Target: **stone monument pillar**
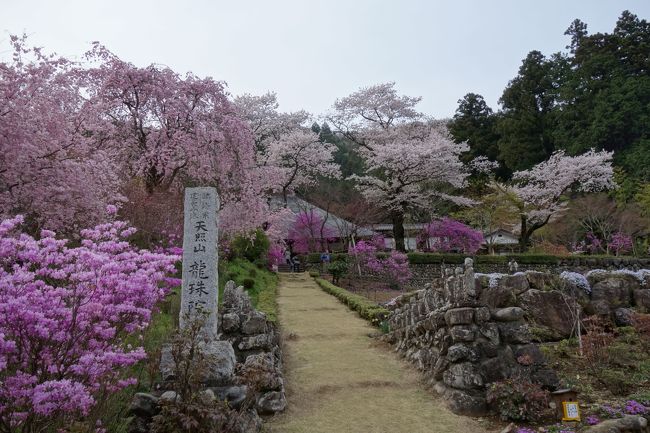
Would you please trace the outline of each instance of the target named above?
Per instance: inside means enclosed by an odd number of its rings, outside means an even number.
[[[204,328],[206,337],[217,337],[218,280],[217,270],[218,262],[217,243],[218,239],[217,216],[219,201],[216,189],[212,187],[185,188],[182,281],[180,323],[181,330],[188,321],[198,317],[204,316],[205,320]]]

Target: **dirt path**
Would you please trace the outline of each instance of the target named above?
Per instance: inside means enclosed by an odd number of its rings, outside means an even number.
[[[456,416],[445,408],[433,394],[422,389],[416,374],[393,353],[377,344],[368,335],[377,331],[333,297],[323,292],[307,274],[286,275],[282,277],[278,295],[279,318],[285,337],[285,369],[289,406],[287,412],[267,422],[266,431],[276,433],[478,433],[486,431],[479,423],[470,418]]]

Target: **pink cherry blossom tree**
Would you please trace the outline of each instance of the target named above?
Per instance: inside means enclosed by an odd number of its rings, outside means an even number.
[[[404,218],[411,210],[422,209],[430,210],[437,200],[451,200],[459,204],[473,203],[453,193],[455,189],[462,187],[468,173],[458,156],[469,148],[466,144],[455,143],[442,123],[427,119],[415,109],[421,98],[398,95],[393,82],[360,89],[348,97],[337,100],[328,119],[344,136],[358,144],[358,151],[365,161],[366,173],[361,176],[352,176],[359,190],[367,200],[381,207],[390,215],[397,250],[404,251]]]
[[[105,216],[104,209],[107,204],[121,201],[118,167],[111,152],[96,135],[92,134],[97,117],[95,109],[84,90],[90,86],[80,65],[66,59],[47,54],[37,48],[28,48],[25,37],[10,36],[14,54],[11,60],[0,64],[0,217],[8,217],[20,213],[25,215],[33,232],[43,228],[71,231],[101,221]]]
[[[273,174],[272,178],[276,184],[271,187],[281,192],[286,206],[288,194],[293,192],[297,188],[316,184],[320,177],[340,178],[340,167],[333,161],[336,148],[335,144],[319,142],[318,135],[312,131],[294,130],[269,143],[267,154],[262,157],[264,167]]]
[[[292,131],[305,127],[310,117],[309,113],[303,110],[288,113],[280,112],[276,94],[271,92],[261,95],[257,95],[245,94],[238,96],[234,99],[234,103],[243,117],[247,120],[254,137],[257,152],[265,155],[269,142],[280,139],[284,135]]]
[[[91,408],[109,394],[135,382],[121,377],[125,368],[147,357],[142,347],[127,344],[125,340],[130,334],[140,335],[149,323],[153,307],[166,294],[166,275],[174,272],[174,264],[180,257],[133,249],[126,240],[135,232],[125,222],[113,221],[80,232],[80,246],[70,246],[67,240],[57,238],[54,232],[43,230],[38,240],[21,231],[22,216],[0,221],[0,353],[0,431],[31,433],[68,428],[76,420],[88,414]]]
[[[286,206],[287,195],[293,193],[297,188],[314,185],[320,177],[328,177],[339,178],[341,169],[333,162],[336,145],[320,142],[318,135],[305,126],[311,115],[303,110],[290,113],[279,112],[277,98],[273,92],[259,96],[245,94],[236,98],[235,103],[252,130],[256,146],[258,164],[266,180],[270,192],[282,194]]]
[[[520,247],[523,252],[528,248],[533,233],[561,214],[566,208],[565,194],[572,192],[596,192],[616,188],[613,179],[612,152],[591,150],[581,155],[569,156],[562,151],[558,151],[552,154],[548,160],[538,164],[531,169],[514,173],[511,185],[505,185],[494,183],[494,187],[504,193],[518,209],[520,220]]]
[[[126,174],[143,179],[146,190],[150,193],[194,183],[217,186],[223,209],[222,217],[225,221],[225,228],[240,229],[255,227],[262,222],[266,210],[261,195],[264,188],[264,176],[258,172],[253,137],[246,121],[242,118],[226,92],[224,83],[209,78],[202,78],[189,73],[183,76],[168,68],[155,65],[140,68],[120,59],[101,45],[97,44],[86,56],[98,65],[88,70],[88,75],[93,79],[92,100],[98,105],[102,115],[95,136],[114,152]]]

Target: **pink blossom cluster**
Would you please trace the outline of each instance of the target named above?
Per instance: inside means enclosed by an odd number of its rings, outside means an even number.
[[[289,231],[288,235],[288,239],[293,242],[293,251],[299,253],[307,253],[327,250],[327,246],[336,236],[335,231],[330,227],[326,223],[320,214],[313,209],[299,212],[296,216],[293,225]]]
[[[285,262],[284,251],[286,250],[282,246],[276,243],[271,245],[268,252],[267,256],[268,262],[269,267],[272,268],[281,264]]]
[[[507,191],[516,197],[521,210],[531,224],[547,222],[558,213],[566,208],[566,203],[560,198],[569,191],[586,192],[594,192],[610,190],[616,187],[613,179],[612,152],[591,150],[583,154],[575,156],[567,156],[564,151],[558,151],[552,154],[548,160],[540,163],[528,170],[513,173],[513,187]]]
[[[122,368],[133,364],[146,357],[144,349],[125,343],[128,335],[141,333],[148,325],[154,305],[170,290],[163,279],[174,270],[174,264],[180,257],[135,249],[125,240],[135,232],[125,222],[114,221],[81,231],[78,246],[72,246],[69,241],[55,238],[55,232],[43,230],[38,239],[21,232],[22,215],[0,222],[0,425],[20,429],[23,425],[37,426],[57,420],[64,424],[88,412],[103,393],[112,392],[134,382],[129,379],[121,379]]]
[[[610,238],[608,244],[608,249],[613,252],[617,255],[632,252],[633,244],[632,238],[624,233],[620,232],[615,232]]]
[[[586,233],[584,240],[572,246],[574,251],[586,251],[593,254],[605,253],[619,255],[631,252],[633,248],[633,242],[632,237],[622,232],[615,232],[609,236],[608,240],[605,240],[590,231]]]
[[[250,229],[262,223],[268,211],[261,192],[268,190],[270,175],[256,164],[255,142],[249,126],[232,101],[223,82],[188,74],[183,75],[160,65],[139,67],[122,60],[96,42],[83,63],[45,54],[40,48],[28,49],[26,38],[10,36],[14,57],[9,61],[0,61],[0,152],[0,217],[5,218],[18,214],[24,214],[32,227],[52,229],[71,233],[106,220],[104,210],[106,204],[127,200],[120,193],[135,177],[138,186],[150,194],[181,188],[191,182],[217,186],[221,202],[221,229],[230,232]]]
[[[390,285],[399,286],[405,284],[412,276],[409,268],[408,255],[393,249],[387,257],[383,257],[377,252],[383,245],[378,245],[376,242],[363,240],[348,248],[348,254],[363,272],[377,275],[387,280]]]
[[[446,217],[440,220],[433,220],[427,225],[417,239],[419,245],[424,251],[447,252],[461,252],[467,254],[475,254],[481,246],[484,240],[482,233],[456,220]]]

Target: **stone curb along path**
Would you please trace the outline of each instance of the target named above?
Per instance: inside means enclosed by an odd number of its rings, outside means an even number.
[[[336,299],[322,291],[312,279],[305,274],[290,274],[282,277],[278,292],[279,319],[284,337],[285,369],[285,383],[288,390],[288,407],[285,413],[274,417],[265,424],[265,431],[275,433],[477,433],[487,432],[476,419],[454,415],[430,392],[426,391],[418,381],[418,376],[391,351],[369,335],[378,332]]]

